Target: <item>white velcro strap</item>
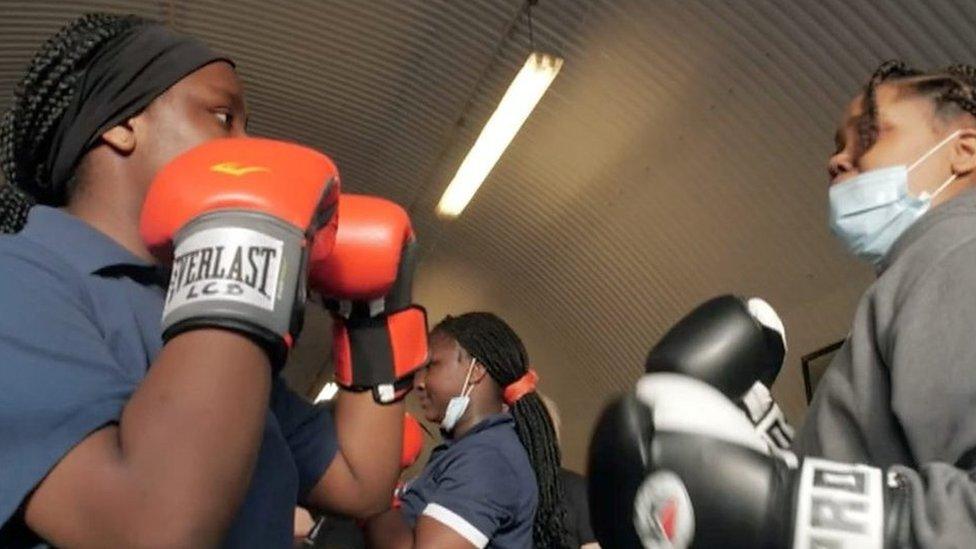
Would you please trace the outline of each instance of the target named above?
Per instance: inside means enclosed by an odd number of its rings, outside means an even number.
[[[762,418],[767,412],[771,406],[775,405],[769,389],[762,383],[757,380],[741,399],[741,402],[752,422],[758,424]]]
[[[382,315],[385,311],[385,297],[380,297],[380,298],[368,301],[369,315],[371,317],[376,317]]]
[[[795,432],[791,425],[787,421],[784,413],[774,401],[767,412],[756,425],[756,430],[766,441],[771,447],[783,450],[787,450],[791,447]]]
[[[834,462],[817,458],[805,458],[802,468],[798,493],[793,549],[816,549],[826,547],[841,549],[883,549],[883,493],[881,469],[866,465]]]
[[[655,429],[663,431],[691,433],[721,440],[753,449],[764,454],[769,454],[769,448],[765,441],[757,435],[754,425],[749,421],[744,412],[719,391],[706,383],[685,375],[670,373],[654,373],[645,375],[637,382],[635,395],[652,409]]]
[[[423,510],[422,515],[428,516],[449,527],[479,549],[483,548],[489,543],[489,538],[463,518],[449,509],[435,503],[429,503]]]
[[[396,395],[394,385],[389,383],[377,385],[374,389],[376,400],[381,403],[390,403],[395,399]]]
[[[762,299],[757,297],[747,299],[747,308],[751,316],[766,327],[775,331],[781,336],[784,349],[784,351],[788,349],[785,331],[785,327],[781,319],[769,303]]]
[[[741,402],[750,419],[754,423],[757,432],[771,447],[786,450],[790,448],[794,435],[794,431],[787,421],[785,415],[772,397],[768,388],[758,380],[742,398]]]

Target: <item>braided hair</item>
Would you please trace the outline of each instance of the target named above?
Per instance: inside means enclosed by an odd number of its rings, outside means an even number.
[[[861,152],[868,150],[876,141],[878,133],[877,118],[878,114],[876,92],[878,85],[887,82],[892,82],[915,94],[928,98],[934,102],[936,114],[948,118],[953,118],[966,113],[976,118],[976,68],[970,65],[958,64],[928,72],[916,69],[899,60],[889,60],[881,64],[874,72],[865,85],[862,100],[863,114],[857,125]]]
[[[540,397],[534,392],[529,392],[510,407],[518,436],[528,455],[537,479],[539,498],[533,529],[533,539],[535,547],[558,548],[570,547],[566,525],[563,488],[559,479],[560,453],[551,419]],[[513,329],[496,315],[484,312],[472,312],[457,316],[447,316],[432,331],[447,335],[454,339],[471,355],[484,365],[488,373],[502,388],[518,380],[527,373],[529,364],[525,346]]]
[[[23,78],[15,88],[12,104],[0,121],[0,166],[8,184],[0,186],[0,233],[16,233],[26,222],[27,211],[34,202],[57,206],[66,204],[75,183],[71,180],[67,185],[55,186],[44,174],[48,172],[44,164],[53,136],[79,86],[78,72],[85,67],[103,45],[128,30],[147,21],[138,17],[96,13],[84,15],[65,26],[45,43],[30,62]]]

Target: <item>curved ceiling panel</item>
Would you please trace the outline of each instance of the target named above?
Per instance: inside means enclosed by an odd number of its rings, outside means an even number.
[[[512,319],[525,336],[551,392],[576,412],[566,422],[569,462],[579,465],[586,431],[602,397],[633,382],[647,348],[678,316],[706,297],[725,292],[763,295],[782,313],[789,331],[792,354],[777,390],[794,419],[804,411],[797,357],[844,335],[855,301],[871,274],[842,254],[825,227],[825,164],[839,112],[874,67],[883,59],[897,56],[924,67],[976,59],[976,10],[967,2],[808,0],[767,2],[596,0],[544,0],[533,10],[535,46],[565,57],[563,70],[463,215],[450,223],[434,217],[435,202],[530,49],[523,2],[374,1],[278,2],[241,1],[81,2],[0,0],[0,96],[7,96],[37,44],[70,18],[90,9],[133,12],[159,18],[232,54],[246,83],[255,133],[301,140],[328,152],[338,161],[347,190],[385,195],[410,208],[425,249],[420,288],[435,317],[462,306],[496,309]],[[319,368],[320,361],[308,357],[300,368]]]

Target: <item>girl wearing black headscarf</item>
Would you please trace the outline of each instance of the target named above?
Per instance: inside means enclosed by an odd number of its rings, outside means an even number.
[[[188,547],[193,546],[290,547],[294,505],[366,517],[386,505],[398,472],[403,405],[378,406],[369,393],[342,393],[333,412],[312,407],[269,374],[265,353],[245,337],[218,329],[193,330],[162,344],[160,319],[166,284],[137,233],[143,200],[156,171],[180,153],[213,138],[244,136],[247,114],[240,80],[231,61],[199,41],[140,18],[97,14],[76,19],[51,38],[33,59],[0,126],[0,165],[8,183],[0,188],[0,230],[11,234],[0,239],[0,546]]]

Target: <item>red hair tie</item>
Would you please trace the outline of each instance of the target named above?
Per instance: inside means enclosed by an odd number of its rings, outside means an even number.
[[[534,369],[529,368],[523,376],[514,382],[505,387],[503,394],[503,400],[508,406],[512,406],[520,399],[527,394],[535,391],[538,380],[538,375]]]

